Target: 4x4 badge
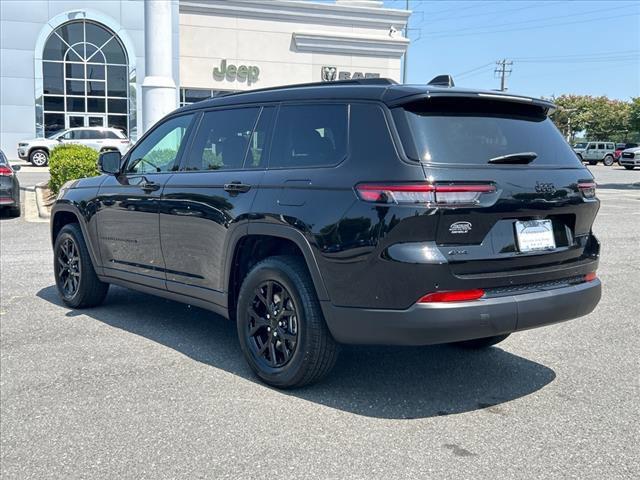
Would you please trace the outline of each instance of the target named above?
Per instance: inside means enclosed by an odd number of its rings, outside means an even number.
[[[461,221],[450,224],[449,231],[452,234],[465,234],[472,230],[472,225],[470,222],[464,221]]]

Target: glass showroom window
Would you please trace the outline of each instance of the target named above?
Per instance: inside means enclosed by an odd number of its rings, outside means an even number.
[[[129,73],[127,57],[122,44],[115,34],[103,26],[89,21],[81,20],[67,23],[57,28],[48,38],[43,51],[43,122],[45,136],[49,136],[56,131],[65,128],[89,126],[105,126],[118,128],[129,134]]]
[[[199,101],[226,94],[238,92],[235,90],[222,90],[202,89],[198,89],[180,88],[180,106],[190,105]]]

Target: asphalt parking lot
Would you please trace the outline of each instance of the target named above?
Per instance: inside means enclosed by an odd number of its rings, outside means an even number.
[[[214,478],[320,478],[324,479],[377,478],[544,478],[619,479],[640,477],[640,359],[640,182],[640,170],[595,166],[602,206],[594,230],[604,246],[599,273],[604,285],[603,299],[595,312],[581,319],[516,335],[486,352],[463,352],[447,346],[416,348],[346,347],[332,375],[320,385],[283,393],[260,384],[245,364],[236,341],[234,325],[206,311],[113,286],[103,307],[77,312],[62,306],[55,292],[47,224],[0,218],[1,279],[0,300],[0,475],[3,480],[34,478]],[[35,183],[32,171],[19,173],[23,185]]]

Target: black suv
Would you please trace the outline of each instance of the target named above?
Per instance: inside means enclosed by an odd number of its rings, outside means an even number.
[[[103,175],[65,184],[52,211],[51,226],[56,284],[64,303],[75,308],[100,305],[112,283],[209,309],[236,322],[241,349],[251,367],[263,381],[278,387],[300,386],[318,379],[332,369],[340,344],[422,345],[453,342],[470,349],[491,346],[514,332],[579,317],[593,311],[601,296],[601,284],[596,275],[600,245],[590,230],[599,207],[594,180],[547,116],[554,105],[538,99],[436,86],[405,86],[381,78],[268,89],[219,97],[176,110],[153,127],[122,159],[118,151],[101,154],[99,164]]]

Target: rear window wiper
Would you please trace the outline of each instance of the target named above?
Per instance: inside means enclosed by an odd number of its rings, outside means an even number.
[[[495,157],[488,160],[488,163],[493,164],[526,164],[530,163],[537,158],[537,153],[533,152],[521,152],[519,153],[514,153]]]

